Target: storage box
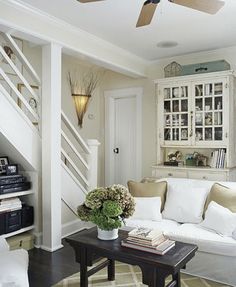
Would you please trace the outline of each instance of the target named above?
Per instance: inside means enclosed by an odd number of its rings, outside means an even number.
[[[34,248],[34,238],[33,234],[27,233],[23,233],[6,239],[10,247],[10,250],[21,249],[29,250]]]
[[[182,75],[187,75],[198,74],[214,72],[221,71],[230,70],[230,64],[224,60],[217,60],[219,61],[215,61],[202,63],[187,65],[182,66]]]

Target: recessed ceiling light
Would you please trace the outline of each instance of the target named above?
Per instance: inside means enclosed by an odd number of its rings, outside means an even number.
[[[179,44],[177,42],[173,41],[163,41],[158,43],[157,42],[157,47],[162,48],[170,48],[175,47]]]

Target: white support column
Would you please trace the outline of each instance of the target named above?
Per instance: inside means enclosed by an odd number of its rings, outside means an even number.
[[[89,168],[87,175],[88,183],[89,181],[89,186],[88,190],[90,191],[95,188],[97,187],[97,183],[98,167],[98,146],[101,144],[95,139],[90,139],[86,141],[89,147],[91,152],[87,157]]]
[[[42,201],[43,223],[43,238],[42,249],[52,252],[62,247],[61,242],[61,160],[61,46],[53,43],[43,47],[42,60]]]

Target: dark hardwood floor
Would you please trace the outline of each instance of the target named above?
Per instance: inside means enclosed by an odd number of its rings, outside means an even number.
[[[79,271],[79,264],[75,262],[75,257],[73,249],[63,240],[64,247],[61,249],[52,253],[45,251],[41,249],[33,249],[29,251],[29,272],[28,270],[29,277],[30,287],[49,287],[55,284],[64,278],[69,276]]]

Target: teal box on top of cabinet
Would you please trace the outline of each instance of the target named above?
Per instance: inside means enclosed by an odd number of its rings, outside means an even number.
[[[227,61],[223,60],[217,60],[219,61],[215,61],[202,63],[187,65],[183,65],[182,68],[182,75],[187,75],[198,74],[214,72],[229,70],[231,69],[230,65]]]

